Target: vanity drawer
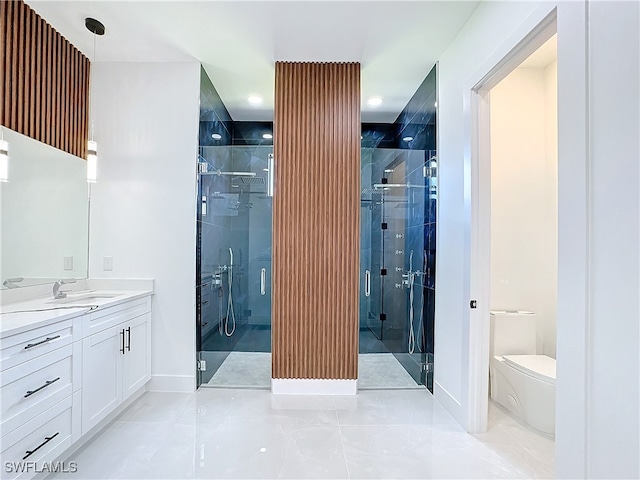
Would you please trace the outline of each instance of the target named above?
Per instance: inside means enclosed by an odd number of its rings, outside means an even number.
[[[66,320],[0,339],[0,370],[4,371],[17,365],[70,344],[73,342],[73,319]]]
[[[83,337],[89,336],[144,314],[150,312],[151,308],[151,296],[146,297],[134,300],[111,307],[99,310],[83,317]]]
[[[2,478],[19,478],[24,479],[33,477],[36,469],[42,470],[44,462],[53,461],[71,445],[77,435],[77,415],[74,415],[74,397],[68,397],[20,428],[2,437]],[[22,467],[25,471],[21,473],[15,471]]]
[[[73,344],[67,346],[36,358],[30,361],[2,372],[0,379],[0,397],[2,401],[0,405],[0,427],[3,434],[12,431],[72,394],[74,370]]]

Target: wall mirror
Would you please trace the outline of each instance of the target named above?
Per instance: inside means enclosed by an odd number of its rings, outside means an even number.
[[[88,257],[89,189],[86,179],[86,161],[4,127],[0,127],[5,141],[9,142],[9,168],[8,181],[0,183],[0,286],[4,289],[50,283],[62,278],[86,279],[88,270]]]

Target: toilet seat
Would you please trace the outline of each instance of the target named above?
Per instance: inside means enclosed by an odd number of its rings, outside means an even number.
[[[545,355],[503,355],[504,363],[519,371],[551,385],[555,385],[556,379],[556,360]]]

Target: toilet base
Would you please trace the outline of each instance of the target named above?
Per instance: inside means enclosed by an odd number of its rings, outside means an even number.
[[[544,382],[507,365],[501,357],[493,357],[490,363],[490,390],[492,399],[534,428],[549,435],[555,435],[555,385]]]

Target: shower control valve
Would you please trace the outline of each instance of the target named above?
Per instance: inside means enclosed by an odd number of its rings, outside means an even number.
[[[402,250],[396,250],[395,253],[397,255],[403,255],[404,253],[404,251]]]
[[[397,272],[401,272],[403,270],[402,267],[397,266],[396,268],[395,266],[395,271]]]
[[[395,287],[396,289],[400,289],[403,288],[403,284],[397,283],[395,283]]]

